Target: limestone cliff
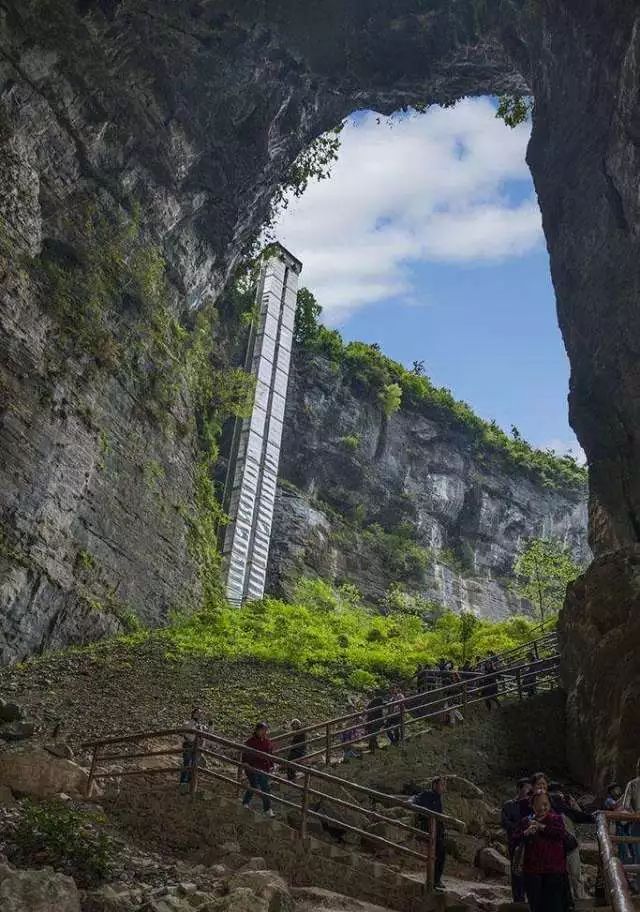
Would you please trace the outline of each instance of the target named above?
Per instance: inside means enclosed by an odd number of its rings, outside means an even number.
[[[444,408],[401,409],[387,419],[375,396],[358,388],[330,361],[297,349],[290,386],[281,465],[282,482],[277,503],[270,561],[270,586],[288,592],[301,573],[315,573],[339,582],[353,582],[373,603],[380,603],[393,583],[456,610],[470,610],[484,617],[497,618],[532,609],[511,591],[513,562],[523,542],[530,537],[554,536],[568,545],[579,563],[585,566],[590,556],[586,540],[587,502],[585,486],[546,485],[533,473],[512,464],[506,454],[479,447],[469,429]]]
[[[76,383],[77,363],[64,348],[57,360],[69,371],[63,384],[49,368],[53,300],[24,273],[23,256],[39,258],[42,251],[73,259],[76,245],[70,229],[83,199],[110,216],[142,212],[142,237],[162,249],[173,293],[173,314],[183,314],[220,289],[267,214],[269,200],[297,154],[315,137],[355,109],[369,107],[388,112],[410,103],[450,103],[464,95],[531,91],[535,98],[533,133],[528,156],[542,210],[561,327],[571,364],[571,421],[590,462],[593,512],[592,545],[597,555],[620,550],[627,594],[636,578],[622,558],[640,542],[640,384],[637,340],[640,336],[640,235],[638,228],[640,14],[636,0],[397,0],[307,0],[218,0],[4,0],[0,9],[0,239],[6,263],[2,270],[3,455],[0,509],[5,538],[2,551],[4,658],[111,625],[110,618],[90,619],[67,585],[69,557],[83,549],[83,517],[96,517],[105,551],[105,590],[137,589],[135,611],[150,613],[171,602],[198,569],[185,559],[185,528],[171,520],[168,528],[133,483],[99,482],[91,467],[102,462],[101,448],[130,465],[129,444],[137,438],[151,445],[151,458],[165,468],[169,502],[194,489],[194,478],[182,461],[194,438],[160,444],[156,422],[139,421],[137,390],[105,370],[90,383]],[[622,669],[612,697],[594,691],[601,708],[592,713],[582,673],[600,646],[596,624],[567,664],[579,713],[568,718],[577,738],[592,730],[594,744],[610,738],[606,707],[617,711],[638,671],[637,657]],[[85,435],[78,418],[89,409],[94,394],[98,416],[110,412],[104,438],[98,425]],[[597,595],[601,570],[595,567],[592,612],[605,627],[613,622]],[[625,623],[638,635],[637,611]],[[587,609],[576,602],[568,621]],[[146,477],[160,477],[153,463]],[[120,508],[123,523],[110,523]]]

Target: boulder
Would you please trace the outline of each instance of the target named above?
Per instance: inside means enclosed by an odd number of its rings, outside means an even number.
[[[581,861],[585,864],[592,865],[597,867],[600,863],[600,854],[599,847],[597,842],[580,843],[580,855]]]
[[[47,742],[44,746],[46,751],[54,756],[65,759],[74,760],[74,753],[72,748],[66,741],[58,741]]]
[[[451,775],[446,778],[447,784],[447,792],[460,795],[465,798],[470,799],[480,799],[484,798],[484,792],[471,781],[463,777],[455,775]]]
[[[0,699],[0,723],[9,723],[18,721],[22,719],[23,712],[20,706],[13,702],[8,702]]]
[[[475,866],[482,870],[486,874],[505,876],[509,876],[510,872],[510,863],[508,859],[499,853],[496,849],[488,847],[484,847],[478,850],[475,860]]]
[[[275,912],[271,908],[268,899],[258,896],[254,891],[247,887],[242,887],[234,890],[224,898],[215,902],[215,904],[210,906],[211,912]]]
[[[260,857],[252,857],[240,867],[237,874],[250,871],[265,871],[268,869],[264,858]]]
[[[83,893],[82,906],[83,912],[134,912],[138,906],[130,892],[118,889],[115,885],[105,885],[98,890]]]
[[[12,808],[17,806],[16,800],[10,788],[0,784],[0,808]]]
[[[8,742],[25,740],[33,737],[35,731],[35,727],[33,723],[21,721],[17,721],[12,723],[6,723],[0,726],[0,739]]]
[[[80,912],[80,895],[72,878],[56,873],[50,867],[39,870],[14,870],[4,866],[0,878],[0,909],[4,912]]]
[[[242,888],[248,888],[259,897],[266,900],[269,912],[290,912],[293,908],[293,901],[287,884],[277,872],[261,870],[249,870],[236,873],[229,881],[229,892]]]
[[[63,792],[74,798],[81,798],[86,796],[87,772],[72,761],[55,757],[40,748],[16,749],[0,752],[0,785],[8,786],[15,793],[28,795],[39,798],[47,798],[56,796]]]

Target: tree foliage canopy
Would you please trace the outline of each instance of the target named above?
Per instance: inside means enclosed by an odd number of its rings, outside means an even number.
[[[557,614],[563,603],[568,583],[572,582],[580,574],[580,568],[573,559],[568,549],[559,541],[552,539],[534,539],[528,542],[514,564],[514,572],[516,576],[516,590],[520,596],[529,600],[537,607],[542,623],[551,614]]]

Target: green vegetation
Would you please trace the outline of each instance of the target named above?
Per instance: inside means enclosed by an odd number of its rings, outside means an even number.
[[[412,528],[404,525],[394,532],[384,530],[382,526],[375,522],[362,529],[344,524],[332,534],[333,541],[338,545],[342,544],[350,548],[357,548],[358,540],[362,541],[374,554],[383,570],[388,576],[400,581],[420,581],[431,561],[431,553],[416,543],[412,536]],[[356,522],[364,520],[362,504],[357,506],[355,518]]]
[[[389,417],[400,409],[402,400],[402,389],[396,381],[385,385],[378,395],[378,399],[382,407],[385,416]]]
[[[92,595],[88,595],[83,598],[93,613],[110,615],[118,621],[123,631],[127,634],[132,634],[142,630],[142,625],[139,618],[129,606],[123,602],[112,592],[108,592],[104,598],[99,598]]]
[[[337,159],[340,146],[340,134],[343,128],[342,122],[340,124],[318,137],[298,155],[288,172],[286,178],[277,189],[272,199],[271,208],[266,227],[271,228],[279,211],[287,208],[291,197],[299,198],[303,195],[312,180],[322,181],[329,178],[333,164]]]
[[[74,878],[81,888],[92,887],[107,879],[111,873],[115,856],[112,842],[101,827],[106,822],[103,816],[75,811],[62,802],[52,801],[39,804],[27,801],[13,837],[14,850],[10,859],[24,867],[36,867],[47,865]]]
[[[165,471],[163,467],[157,460],[152,459],[146,461],[142,468],[144,484],[150,492],[158,492],[160,487],[160,483],[165,476]]]
[[[444,611],[428,627],[419,617],[392,613],[386,617],[365,608],[356,589],[351,586],[334,589],[321,579],[300,581],[291,604],[270,597],[239,608],[231,608],[221,600],[215,609],[179,619],[168,630],[146,635],[160,638],[176,658],[193,656],[255,660],[282,663],[295,669],[346,683],[355,688],[368,688],[385,678],[410,677],[420,662],[434,662],[443,656],[458,662],[471,655],[483,655],[492,649],[498,652],[517,646],[533,638],[533,624],[524,618],[515,618],[498,623],[478,619],[472,626],[462,617]]]
[[[575,563],[568,548],[558,541],[551,539],[533,539],[528,542],[514,564],[514,573],[516,577],[516,592],[536,605],[543,623],[549,614],[557,614],[562,606],[568,584],[578,577],[581,571],[580,567]]]
[[[94,556],[90,552],[80,548],[77,555],[76,562],[77,566],[87,572],[95,570],[96,566],[96,561]]]
[[[533,98],[520,96],[502,95],[499,99],[499,105],[496,114],[497,118],[503,120],[506,125],[512,129],[527,121],[533,109]]]
[[[358,449],[360,445],[361,441],[360,435],[356,434],[343,436],[340,440],[341,444],[347,449],[354,451]]]
[[[304,289],[304,294],[300,308],[304,315],[299,324],[299,338],[307,351],[321,355],[334,364],[356,391],[373,396],[385,410],[400,407],[419,411],[438,412],[440,417],[466,431],[478,462],[490,455],[501,456],[511,464],[527,472],[548,487],[581,487],[586,483],[587,471],[570,455],[559,455],[551,450],[540,451],[534,448],[518,434],[509,435],[493,421],[487,422],[476,415],[467,403],[455,399],[450,390],[436,387],[424,373],[423,362],[415,362],[412,371],[381,353],[378,346],[357,342],[345,343],[338,331],[329,329],[317,322],[321,311],[310,292]]]

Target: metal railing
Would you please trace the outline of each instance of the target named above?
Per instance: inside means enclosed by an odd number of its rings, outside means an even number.
[[[640,843],[640,836],[632,836],[621,833],[613,835],[610,831],[611,822],[640,823],[640,815],[622,811],[599,811],[597,819],[597,836],[600,852],[606,891],[608,900],[613,912],[634,912],[635,908],[628,881],[627,874],[640,874],[640,864],[624,864],[616,852],[614,847],[620,845],[636,845]]]
[[[466,829],[464,823],[454,818],[416,806],[411,803],[340,778],[326,772],[267,754],[216,734],[185,727],[114,736],[89,742],[82,746],[93,751],[87,786],[87,795],[91,794],[93,782],[124,777],[172,775],[177,778],[188,772],[188,791],[193,795],[201,787],[201,780],[214,780],[228,784],[237,792],[241,786],[242,772],[265,772],[247,764],[242,757],[263,758],[303,779],[301,783],[271,772],[267,773],[269,780],[287,788],[287,797],[251,786],[251,791],[260,796],[268,794],[269,799],[300,814],[298,832],[301,839],[307,839],[310,818],[318,820],[327,827],[354,834],[365,840],[367,845],[379,846],[395,855],[418,861],[425,872],[425,885],[428,892],[434,888],[436,827],[437,821],[460,830]],[[426,819],[426,831],[344,798],[339,798],[327,790],[332,787],[361,795],[372,804],[394,804]],[[381,823],[400,832],[398,837],[409,844],[385,837],[355,825],[344,817],[355,814],[372,823]],[[193,739],[187,766],[184,761],[185,747],[155,749],[145,748],[144,744],[150,740],[171,737]],[[157,767],[109,768],[109,764],[183,756],[182,763]],[[336,806],[339,810],[328,814],[319,809],[329,804]],[[116,747],[116,752],[103,753],[109,747]],[[133,749],[122,751],[122,745]]]
[[[556,629],[543,633],[535,639],[512,649],[499,654],[495,658],[497,661],[499,669],[515,664],[527,662],[529,654],[533,654],[535,660],[539,660],[543,658],[558,652],[558,637]],[[477,670],[482,667],[482,663],[476,667]]]
[[[426,733],[424,721],[440,718],[446,721],[454,712],[463,713],[469,705],[497,698],[501,700],[513,698],[521,700],[538,692],[557,689],[559,677],[559,656],[555,653],[535,662],[501,667],[498,671],[482,675],[472,674],[459,681],[383,704],[375,709],[356,710],[344,715],[307,726],[296,731],[279,734],[272,738],[278,756],[282,756],[292,749],[291,736],[305,734],[304,763],[323,763],[327,765],[343,756],[350,748],[375,749],[378,737],[385,734],[391,739],[400,741]]]

